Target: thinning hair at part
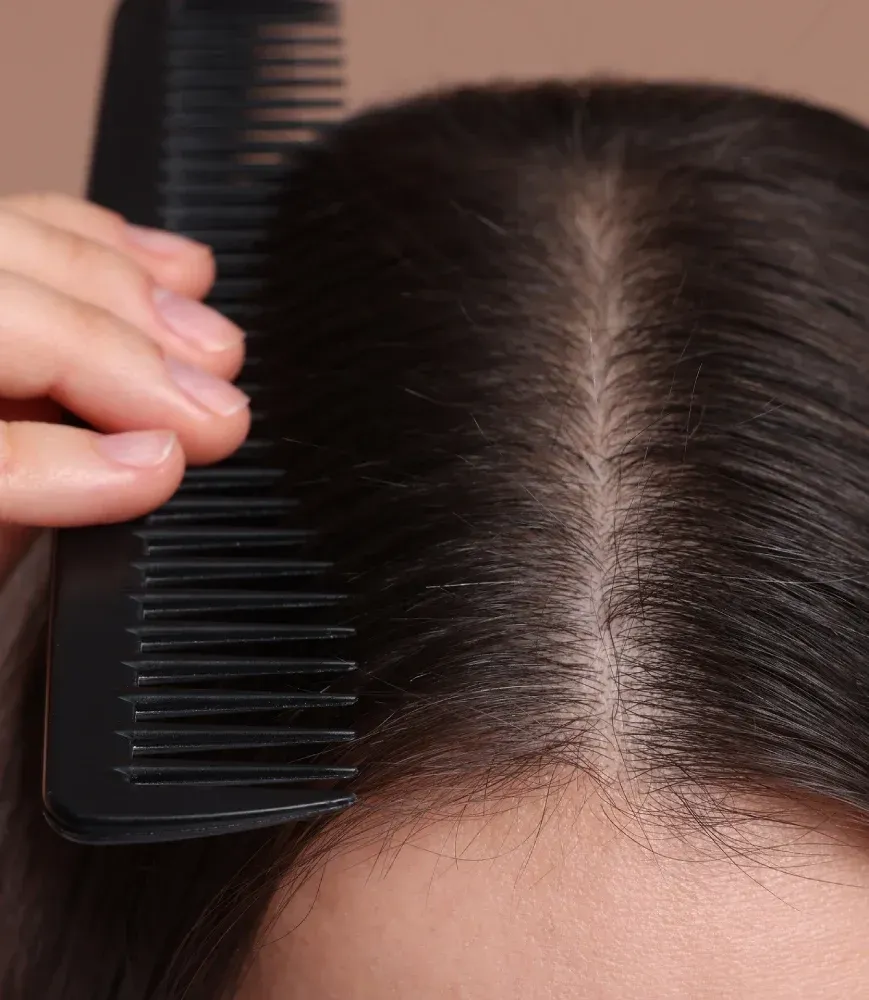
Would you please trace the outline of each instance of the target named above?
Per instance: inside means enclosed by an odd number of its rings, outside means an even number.
[[[279,883],[299,880],[319,849],[336,848],[377,810],[445,808],[547,785],[553,774],[579,774],[648,823],[663,822],[712,834],[748,815],[776,817],[787,799],[830,805],[861,822],[869,806],[869,689],[865,656],[869,597],[869,134],[833,112],[737,88],[589,81],[451,90],[365,113],[300,153],[280,193],[262,300],[263,368],[281,405],[273,429],[296,492],[320,528],[352,599],[346,617],[358,630],[360,703],[350,720],[360,735],[335,762],[358,764],[361,805],[337,823],[190,844],[103,851],[64,845],[41,824],[35,763],[42,687],[33,679],[7,768],[3,871],[3,919],[17,936],[0,969],[6,997],[85,1000],[213,1000],[231,995]]]
[[[867,754],[848,728],[866,717],[861,628],[866,606],[867,448],[867,273],[865,131],[833,115],[747,93],[710,88],[556,85],[456,91],[364,116],[308,155],[285,198],[272,263],[269,322],[282,330],[271,364],[304,373],[307,387],[290,399],[295,430],[288,454],[353,584],[367,681],[385,702],[349,756],[375,784],[399,777],[451,787],[470,774],[501,776],[546,759],[572,761],[596,777],[642,778],[647,790],[690,791],[693,817],[698,789],[773,787],[822,794],[862,809],[867,789]]]

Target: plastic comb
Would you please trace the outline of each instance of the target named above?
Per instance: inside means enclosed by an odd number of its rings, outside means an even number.
[[[339,790],[354,771],[323,763],[324,752],[353,738],[352,728],[336,728],[334,720],[355,698],[334,691],[335,681],[353,669],[348,647],[353,631],[338,624],[342,596],[328,588],[328,565],[316,558],[315,536],[286,495],[284,468],[269,466],[268,395],[257,382],[256,277],[271,195],[299,143],[307,142],[336,119],[340,109],[341,71],[337,11],[334,3],[249,0],[126,0],[116,17],[88,196],[139,224],[166,227],[213,245],[220,275],[209,302],[249,330],[249,356],[241,384],[254,399],[252,436],[235,457],[216,467],[190,470],[176,496],[153,515],[129,524],[59,531],[54,556],[43,795],[49,823],[66,838],[91,844],[173,840],[218,834],[316,817],[350,806],[354,797]]]

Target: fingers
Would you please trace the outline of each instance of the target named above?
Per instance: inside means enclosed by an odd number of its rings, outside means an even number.
[[[0,423],[0,522],[59,527],[123,521],[141,516],[168,500],[178,487],[184,472],[184,456],[176,436],[170,431],[138,432],[109,436],[65,426],[24,423]]]
[[[0,198],[0,211],[13,212],[52,226],[63,229],[132,257],[145,268],[157,284],[189,297],[204,298],[214,281],[215,265],[210,249],[203,244],[164,232],[130,227],[120,214],[82,200],[56,193],[33,193]]]
[[[191,464],[218,461],[233,452],[247,436],[250,418],[246,396],[228,382],[165,354],[157,343],[139,329],[98,306],[77,300],[16,274],[0,272],[0,397],[25,400],[48,396],[96,428],[108,432],[162,428],[174,430]]]
[[[75,298],[94,303],[147,333],[175,357],[226,378],[235,377],[243,362],[244,335],[241,330],[214,310],[169,288],[159,286],[150,273],[131,256],[87,236],[14,211],[5,210],[0,199],[0,270],[14,271]]]
[[[180,484],[186,462],[201,464],[225,458],[241,444],[249,429],[248,399],[228,382],[242,367],[243,332],[200,302],[214,281],[214,259],[208,247],[166,233],[129,226],[120,215],[80,200],[50,193],[0,198],[0,454],[0,544],[7,562],[14,525],[61,526],[129,520],[165,503]],[[57,418],[59,405],[77,414],[98,431],[42,423]]]

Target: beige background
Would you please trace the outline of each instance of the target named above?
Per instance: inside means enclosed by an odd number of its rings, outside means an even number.
[[[346,9],[349,96],[353,106],[436,83],[501,76],[575,75],[602,70],[646,76],[718,79],[745,82],[800,93],[843,108],[869,120],[869,2],[865,0],[347,0]],[[0,194],[18,190],[51,188],[80,193],[85,179],[106,37],[114,0],[0,0]]]

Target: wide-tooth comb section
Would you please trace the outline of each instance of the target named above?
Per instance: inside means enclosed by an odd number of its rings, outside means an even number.
[[[239,224],[265,223],[271,215],[271,207],[252,198],[248,204],[226,204],[208,207],[187,206],[166,211],[166,228],[177,230],[187,230],[204,223],[217,228],[230,228]],[[231,138],[211,138],[192,135],[179,138],[176,142],[180,151],[187,147],[194,149],[202,148],[215,149],[231,146]],[[216,284],[211,297],[222,294],[222,288]],[[227,298],[237,298],[236,294],[230,293]],[[257,142],[252,145],[260,146],[265,143]],[[171,149],[174,143],[168,143]]]
[[[277,497],[256,497],[210,496],[193,498],[179,494],[147,519],[150,526],[165,525],[246,524],[252,522],[271,523],[273,519],[287,514],[293,510],[297,502],[289,498]]]
[[[316,537],[313,531],[296,528],[203,527],[198,528],[150,527],[137,532],[138,536],[144,541],[148,556],[182,551],[186,552],[241,551],[248,551],[266,548],[270,550],[290,548],[294,549]]]
[[[227,750],[259,749],[263,747],[277,747],[310,746],[337,744],[351,740],[354,735],[353,730],[325,729],[318,730],[282,727],[265,727],[181,725],[172,726],[143,724],[132,730],[122,731],[117,734],[128,739],[132,756],[193,753],[204,753]]]
[[[178,625],[164,624],[139,626],[132,631],[137,636],[143,653],[151,654],[158,650],[176,651],[208,647],[212,649],[228,646],[263,645],[317,640],[326,641],[352,638],[353,628],[342,626],[318,626],[278,623],[248,624],[228,624],[224,623],[204,624],[190,622]]]
[[[347,599],[345,595],[329,593],[234,591],[221,592],[205,591],[174,591],[161,593],[145,593],[132,596],[141,602],[143,618],[147,620],[216,613],[224,614],[237,611],[247,614],[266,611],[270,612],[300,609],[329,608],[340,604]]]
[[[271,406],[287,397],[284,386],[271,384],[257,351],[265,334],[257,298],[263,288],[264,232],[284,175],[298,150],[339,120],[342,61],[336,4],[325,0],[126,0],[119,17],[90,196],[141,224],[166,227],[212,245],[219,275],[207,301],[248,331],[248,356],[238,385],[251,396],[252,435],[233,457],[217,466],[189,470],[174,498],[135,524],[62,532],[58,542],[45,792],[49,821],[72,839],[113,842],[194,837],[313,817],[346,808],[354,798],[339,789],[356,771],[328,760],[328,752],[352,744],[354,657],[348,597],[322,547],[315,514],[291,499],[270,424]],[[154,77],[137,79],[128,69],[134,62]],[[111,94],[112,74],[124,82]]]
[[[170,783],[182,783],[186,785],[216,785],[220,786],[239,785],[253,786],[277,784],[327,782],[347,780],[355,776],[356,772],[354,768],[288,764],[234,764],[206,763],[200,764],[172,761],[143,764],[134,764],[118,767],[117,771],[135,783],[159,784]]]
[[[275,448],[275,443],[269,439],[250,437],[238,448],[237,456],[241,458],[260,457]]]
[[[132,705],[135,722],[150,719],[167,719],[262,712],[294,711],[311,708],[336,709],[354,704],[356,698],[352,695],[325,693],[295,692],[287,693],[210,690],[181,690],[150,692],[138,691],[121,697]]]
[[[261,468],[233,467],[222,467],[193,470],[186,475],[182,486],[177,495],[182,496],[191,492],[216,491],[233,491],[252,486],[258,486],[263,489],[279,481],[284,475],[283,470]]]
[[[231,275],[238,271],[243,272],[263,265],[266,256],[263,252],[253,251],[246,253],[233,253],[228,251],[216,254],[216,262],[222,273]]]
[[[309,678],[339,676],[355,670],[356,666],[353,661],[336,658],[310,658],[253,656],[206,656],[199,655],[149,658],[142,656],[124,663],[135,673],[137,686],[180,684],[218,680],[231,680],[261,677],[292,678],[303,674]]]
[[[145,586],[184,585],[214,583],[231,583],[241,581],[251,581],[258,584],[266,580],[278,578],[296,578],[324,575],[332,566],[330,562],[290,559],[253,558],[249,559],[216,558],[156,559],[136,561],[134,566],[143,573]]]

